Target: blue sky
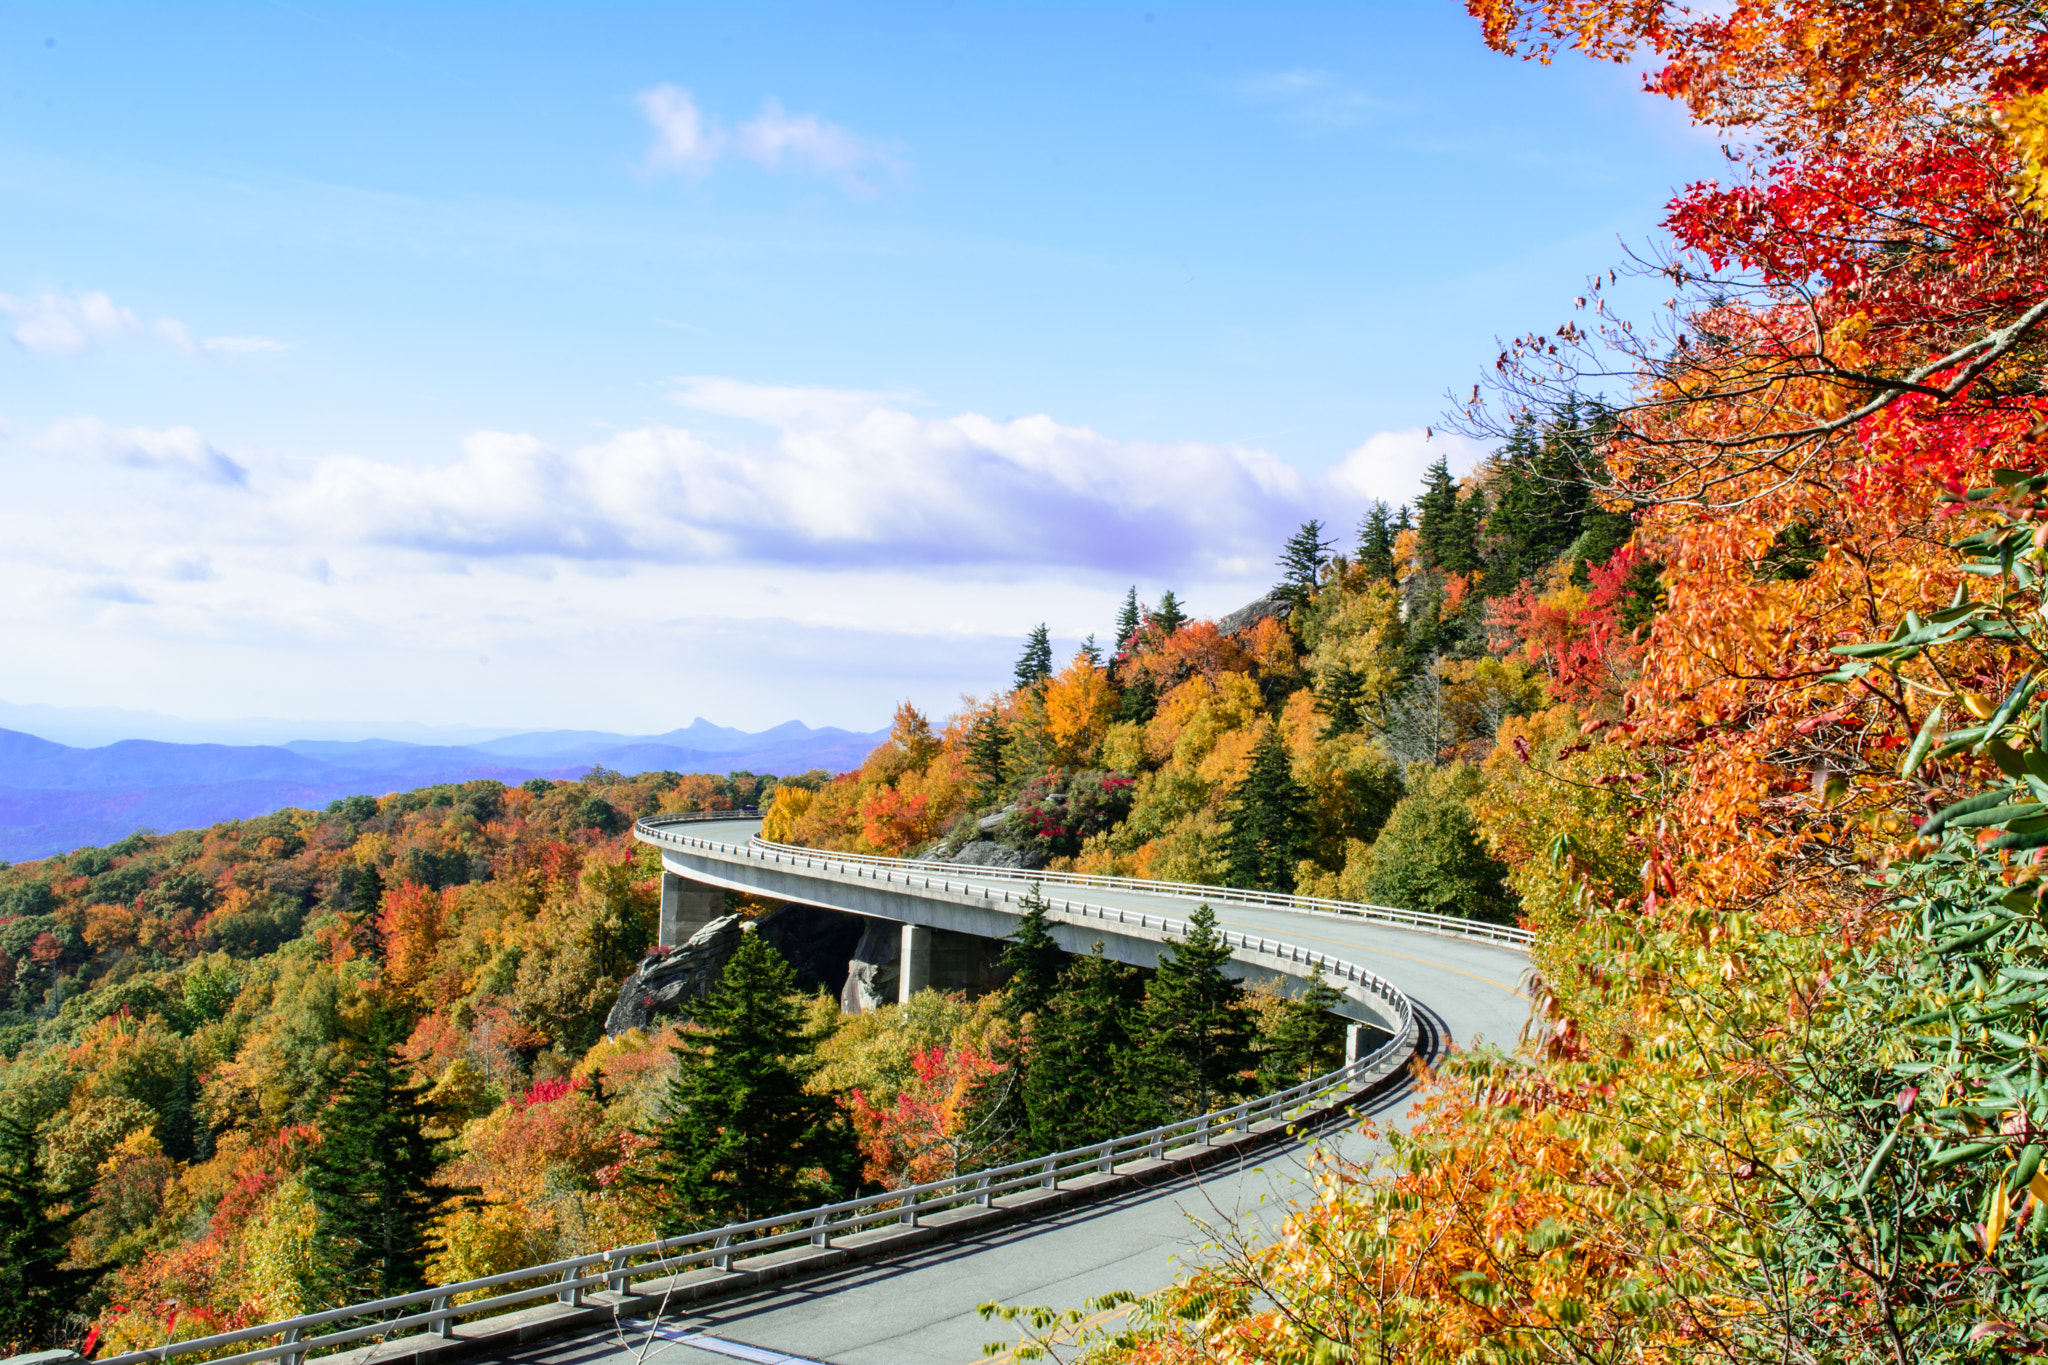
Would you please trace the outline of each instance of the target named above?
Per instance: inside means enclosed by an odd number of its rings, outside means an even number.
[[[1495,337],[1559,322],[1587,276],[1650,235],[1671,190],[1719,165],[1717,150],[1619,69],[1527,66],[1486,53],[1459,6],[346,6],[279,4],[0,8],[0,417],[0,453],[12,491],[0,513],[1,699],[194,716],[304,718],[321,735],[389,722],[664,730],[698,715],[753,728],[790,718],[869,729],[903,696],[941,713],[1005,677],[1023,632],[1042,618],[1065,643],[1107,627],[1124,587],[1174,588],[1201,614],[1223,613],[1262,589],[1279,536],[1310,514],[1348,526],[1369,497],[1403,499],[1435,449],[1468,466],[1480,449],[1425,429],[1491,362]]]

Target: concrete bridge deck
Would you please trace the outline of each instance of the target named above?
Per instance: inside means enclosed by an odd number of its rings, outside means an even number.
[[[1307,1143],[1269,1152],[1256,1164],[1219,1167],[1110,1200],[914,1250],[900,1257],[696,1306],[665,1321],[651,1338],[646,1326],[563,1338],[503,1357],[540,1365],[623,1365],[630,1359],[701,1365],[740,1359],[775,1365],[968,1365],[979,1358],[981,1344],[1007,1335],[973,1311],[985,1301],[1074,1305],[1117,1288],[1143,1293],[1165,1286],[1204,1239],[1202,1225],[1268,1221],[1301,1186],[1309,1150]],[[1528,958],[1511,949],[1362,921],[1217,901],[1211,905],[1224,928],[1333,954],[1376,971],[1410,996],[1422,1027],[1419,1047],[1427,1054],[1486,1041],[1512,1046],[1530,1006],[1518,989]],[[917,865],[915,873],[988,892],[979,908],[946,893],[924,894],[903,864],[890,879],[847,879],[747,855],[758,821],[692,823],[677,831],[727,849],[663,849],[666,866],[691,880],[915,923],[964,928],[962,908],[993,909],[1019,883],[966,868]],[[1199,900],[1181,893],[1047,885],[1047,896],[1183,919]],[[1156,941],[1133,934],[1109,936],[1097,920],[1069,919],[1070,947],[1084,951],[1097,935],[1128,961],[1157,951]],[[1349,1126],[1312,1138],[1355,1160],[1372,1154],[1366,1140]],[[1377,1117],[1399,1123],[1409,1099],[1398,1091],[1377,1102]],[[1281,969],[1278,957],[1253,953],[1245,968]]]

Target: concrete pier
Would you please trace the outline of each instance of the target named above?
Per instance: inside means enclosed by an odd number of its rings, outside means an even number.
[[[898,1004],[908,1003],[914,994],[929,987],[931,983],[932,949],[933,929],[922,925],[906,923],[901,926],[901,949],[899,959],[898,988]]]
[[[661,946],[678,947],[687,942],[696,932],[724,914],[725,891],[718,887],[692,881],[664,868],[661,880],[661,906],[657,941]]]

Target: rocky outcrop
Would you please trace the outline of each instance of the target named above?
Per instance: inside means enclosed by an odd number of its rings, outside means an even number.
[[[1020,850],[992,840],[976,840],[965,844],[952,858],[945,860],[955,865],[1034,870],[1042,868],[1046,862],[1044,854],[1035,850]]]
[[[860,1014],[897,1001],[901,944],[901,925],[893,921],[868,919],[850,961],[840,999],[841,1013]]]
[[[1218,621],[1217,628],[1223,635],[1235,635],[1253,628],[1260,622],[1267,619],[1278,618],[1284,621],[1293,610],[1293,603],[1280,590],[1275,589],[1255,601],[1228,614]]]
[[[649,1026],[658,1015],[687,1014],[689,1005],[712,989],[740,943],[744,929],[738,916],[725,916],[706,925],[680,947],[651,951],[624,983],[604,1026],[608,1037]]]

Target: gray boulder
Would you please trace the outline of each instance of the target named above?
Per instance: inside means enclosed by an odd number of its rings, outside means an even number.
[[[682,945],[667,952],[650,952],[623,984],[605,1025],[606,1036],[616,1036],[633,1029],[646,1029],[657,1016],[672,1014],[687,1015],[689,1005],[707,993],[716,983],[740,943],[744,928],[738,916],[726,916],[707,924]]]
[[[1217,623],[1218,629],[1223,635],[1235,635],[1253,628],[1260,622],[1267,619],[1278,618],[1284,622],[1293,610],[1293,603],[1277,589],[1221,618]]]
[[[868,919],[851,959],[840,997],[841,1013],[852,1015],[871,1011],[882,1005],[895,1003],[899,993],[901,938],[901,926],[893,921]]]

